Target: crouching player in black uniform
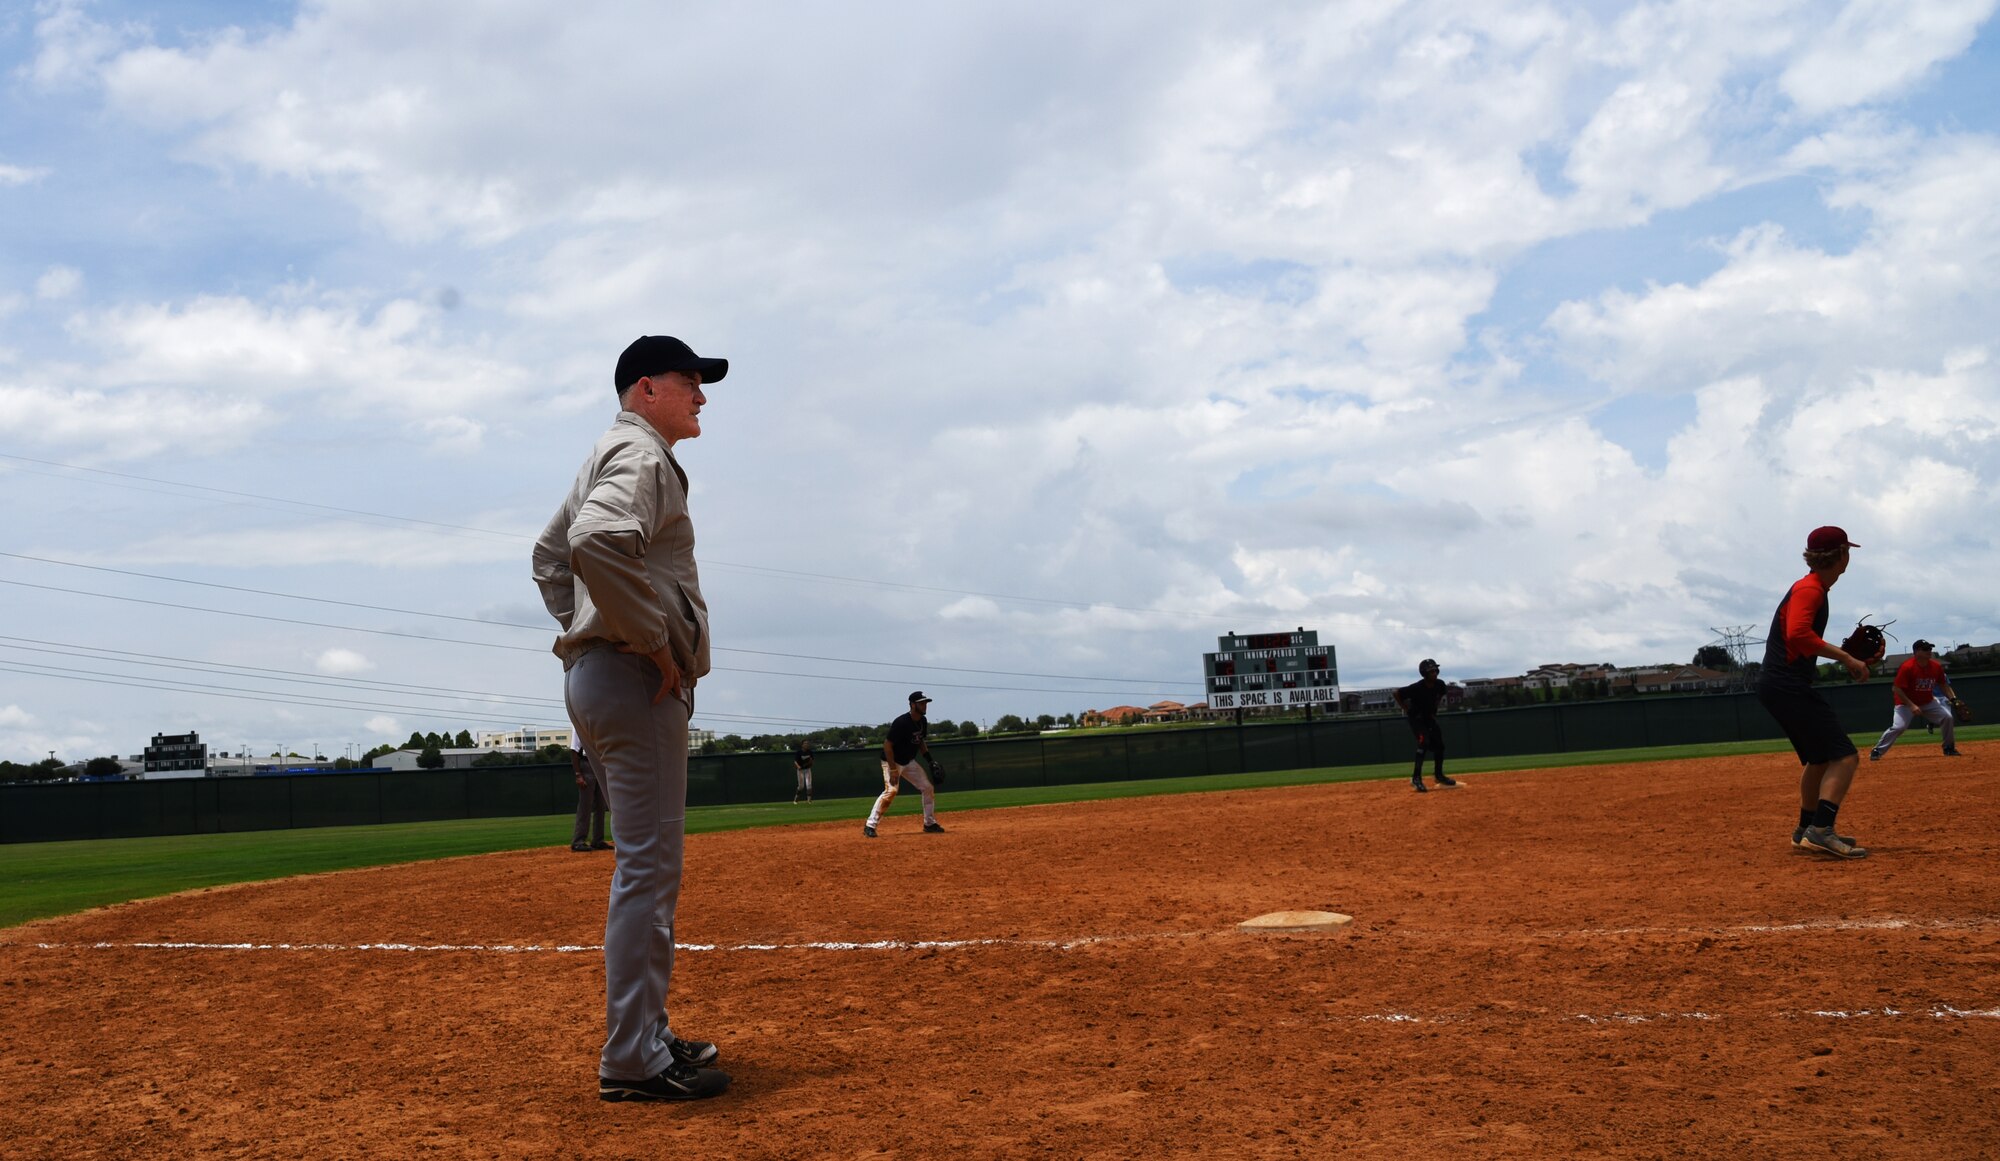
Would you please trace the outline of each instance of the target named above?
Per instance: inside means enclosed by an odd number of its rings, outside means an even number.
[[[1433,755],[1433,776],[1439,788],[1454,788],[1459,784],[1443,773],[1444,741],[1437,719],[1438,710],[1448,686],[1438,678],[1439,664],[1431,658],[1420,662],[1420,681],[1393,691],[1393,698],[1405,715],[1416,740],[1416,746],[1412,780],[1415,792],[1428,792],[1422,778],[1423,761],[1427,752]]]
[[[1828,592],[1848,567],[1851,543],[1841,528],[1826,525],[1810,533],[1804,558],[1811,571],[1793,584],[1778,605],[1767,638],[1757,696],[1789,738],[1802,765],[1800,816],[1793,837],[1794,848],[1841,858],[1863,858],[1869,853],[1852,838],[1835,833],[1836,816],[1858,766],[1858,754],[1831,707],[1812,687],[1820,657],[1838,661],[1855,681],[1865,681],[1874,658],[1857,659],[1823,637],[1829,618]]]

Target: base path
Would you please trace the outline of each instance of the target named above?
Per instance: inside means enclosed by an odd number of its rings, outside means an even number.
[[[1956,761],[1902,748],[1862,769],[1839,822],[1875,855],[1845,863],[1792,850],[1797,772],[1788,755],[1468,776],[1480,793],[1411,795],[1404,780],[951,813],[946,834],[924,835],[901,809],[872,843],[850,822],[691,837],[673,1006],[679,1031],[718,1042],[735,1087],[702,1105],[603,1105],[594,1092],[602,1016],[602,923],[611,859],[557,848],[332,874],[173,896],[0,931],[0,1154],[10,1158],[395,1157],[1155,1157],[1827,1155],[1918,1157],[2000,1155],[2000,889],[1989,838],[2000,831],[2000,745]],[[1283,939],[1237,930],[1247,916],[1310,909],[1355,917],[1336,931]]]

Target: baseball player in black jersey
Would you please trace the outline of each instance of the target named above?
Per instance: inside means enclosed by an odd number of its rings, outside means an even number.
[[[921,793],[923,814],[923,832],[928,833],[944,833],[944,829],[937,821],[935,811],[935,787],[919,757],[929,755],[927,743],[927,707],[930,699],[920,691],[910,693],[908,700],[909,710],[895,719],[886,735],[881,766],[885,788],[874,804],[863,829],[864,837],[877,838],[877,828],[884,813],[897,796],[899,781],[907,782]]]
[[[802,739],[797,746],[794,759],[795,771],[795,792],[793,804],[799,804],[802,795],[805,802],[810,803],[812,798],[813,749],[811,739]]]
[[[1423,761],[1427,752],[1433,756],[1433,776],[1438,788],[1454,788],[1460,784],[1443,773],[1444,739],[1436,716],[1448,686],[1438,678],[1439,663],[1427,658],[1420,663],[1420,681],[1395,690],[1392,696],[1405,715],[1415,737],[1416,745],[1412,779],[1413,789],[1418,792],[1428,792],[1422,778]]]

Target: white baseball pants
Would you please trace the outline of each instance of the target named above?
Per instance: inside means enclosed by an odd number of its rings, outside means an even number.
[[[897,782],[899,778],[907,781],[919,790],[922,798],[923,818],[926,824],[935,823],[935,789],[924,767],[916,759],[899,767],[885,759],[881,763],[886,788],[876,801],[866,823],[871,827],[879,824],[882,815],[898,793]]]

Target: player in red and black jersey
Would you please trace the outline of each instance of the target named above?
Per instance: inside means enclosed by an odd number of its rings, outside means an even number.
[[[1393,691],[1392,697],[1405,715],[1416,741],[1415,757],[1412,777],[1413,789],[1418,792],[1427,792],[1422,777],[1423,762],[1427,752],[1434,756],[1433,775],[1440,788],[1455,788],[1459,783],[1443,774],[1444,740],[1436,715],[1449,686],[1438,678],[1440,667],[1435,660],[1426,658],[1420,664],[1420,681]]]
[[[1850,548],[1857,547],[1840,527],[1824,526],[1810,533],[1804,558],[1811,571],[1793,584],[1778,605],[1767,637],[1757,696],[1791,741],[1802,766],[1800,822],[1792,837],[1795,848],[1845,858],[1865,857],[1868,852],[1849,837],[1835,834],[1836,816],[1858,766],[1858,754],[1831,707],[1812,687],[1820,658],[1838,661],[1855,681],[1865,681],[1874,658],[1857,659],[1823,638],[1829,615],[1827,592],[1847,570]]]
[[[1949,757],[1961,756],[1955,744],[1955,720],[1947,704],[1938,697],[1940,690],[1945,699],[1956,699],[1956,693],[1935,657],[1932,642],[1918,639],[1912,646],[1912,656],[1901,664],[1892,682],[1893,714],[1892,723],[1870,751],[1870,761],[1878,761],[1919,716],[1943,731],[1942,753]]]

